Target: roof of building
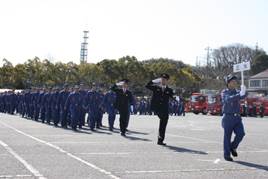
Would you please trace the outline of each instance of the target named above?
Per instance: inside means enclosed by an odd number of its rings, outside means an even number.
[[[257,79],[268,78],[268,69],[266,69],[266,70],[255,75],[250,77],[250,79]]]

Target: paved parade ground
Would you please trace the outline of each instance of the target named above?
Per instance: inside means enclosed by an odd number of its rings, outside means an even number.
[[[75,178],[73,179],[88,178],[96,179],[115,178],[150,178],[155,179],[159,178],[168,179],[177,178],[224,179],[241,178],[245,179],[268,178],[268,118],[244,118],[244,122],[246,135],[238,150],[239,154],[238,158],[234,158],[236,162],[227,162],[223,160],[222,144],[223,132],[221,126],[221,121],[219,116],[208,116],[189,114],[185,117],[170,117],[166,134],[166,140],[167,146],[160,146],[156,144],[158,125],[159,119],[154,116],[131,116],[129,130],[126,137],[120,136],[119,129],[112,133],[106,128],[93,132],[89,131],[86,127],[80,131],[76,132],[29,120],[24,119],[18,116],[13,116],[4,114],[0,114],[0,178],[37,178],[60,179]],[[107,116],[104,114],[103,123],[107,127]],[[118,115],[117,118],[115,126],[118,127]]]

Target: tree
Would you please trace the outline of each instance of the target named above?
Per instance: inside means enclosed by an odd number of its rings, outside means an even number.
[[[267,69],[268,69],[268,55],[264,53],[260,54],[254,58],[252,63],[251,70],[251,74],[254,75],[263,71]]]
[[[6,59],[3,59],[3,66],[0,71],[0,79],[1,87],[4,88],[11,88],[13,83],[14,83],[14,68],[11,62]]]
[[[103,75],[103,74],[100,67],[95,64],[94,64],[83,63],[78,66],[78,72],[77,70],[78,75],[77,82],[80,83],[84,83],[88,85],[91,85],[93,83],[97,83],[95,84],[100,85],[105,82]]]
[[[107,79],[105,80],[109,83],[114,83],[117,79],[118,81],[119,76],[120,76],[119,72],[119,68],[118,63],[116,60],[112,59],[113,60],[105,59],[103,60],[97,64],[101,69],[104,75]]]
[[[251,48],[247,46],[240,44],[233,44],[235,45],[230,45],[221,47],[218,49],[213,50],[212,54],[213,64],[212,68],[206,71],[211,73],[207,76],[209,76],[214,79],[217,78],[223,79],[225,75],[233,72],[233,65],[244,61],[248,61],[252,62],[256,54],[256,49]]]
[[[17,89],[22,89],[26,88],[27,70],[25,67],[25,65],[21,64],[19,64],[15,66],[14,71],[14,82],[13,87]]]

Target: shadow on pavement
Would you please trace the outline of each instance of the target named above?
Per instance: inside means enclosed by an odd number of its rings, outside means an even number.
[[[136,131],[128,130],[126,131],[130,133],[137,134],[148,135],[149,133],[140,132]]]
[[[163,147],[165,147],[176,152],[187,153],[197,154],[204,155],[208,155],[208,153],[201,151],[194,150],[190,149],[182,148],[183,147],[179,147],[167,145],[165,146]]]
[[[234,161],[235,163],[249,167],[262,170],[267,171],[268,171],[268,166],[256,164],[242,161]]]
[[[152,140],[141,138],[135,137],[126,135],[125,137],[124,135],[124,138],[136,141],[144,141],[148,142]]]

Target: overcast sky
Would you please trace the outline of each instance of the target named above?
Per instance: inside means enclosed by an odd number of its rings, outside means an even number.
[[[28,59],[37,56],[42,59],[47,58],[54,62],[59,61],[65,62],[72,61],[79,64],[80,47],[84,30],[89,30],[88,61],[95,63],[104,59],[117,59],[126,55],[136,56],[140,60],[152,58],[165,57],[183,61],[188,64],[195,64],[197,55],[201,61],[206,53],[205,48],[209,46],[213,48],[235,43],[241,43],[254,47],[257,41],[261,48],[268,52],[268,1],[264,0],[0,0],[0,59],[6,58],[14,64],[22,63]]]

